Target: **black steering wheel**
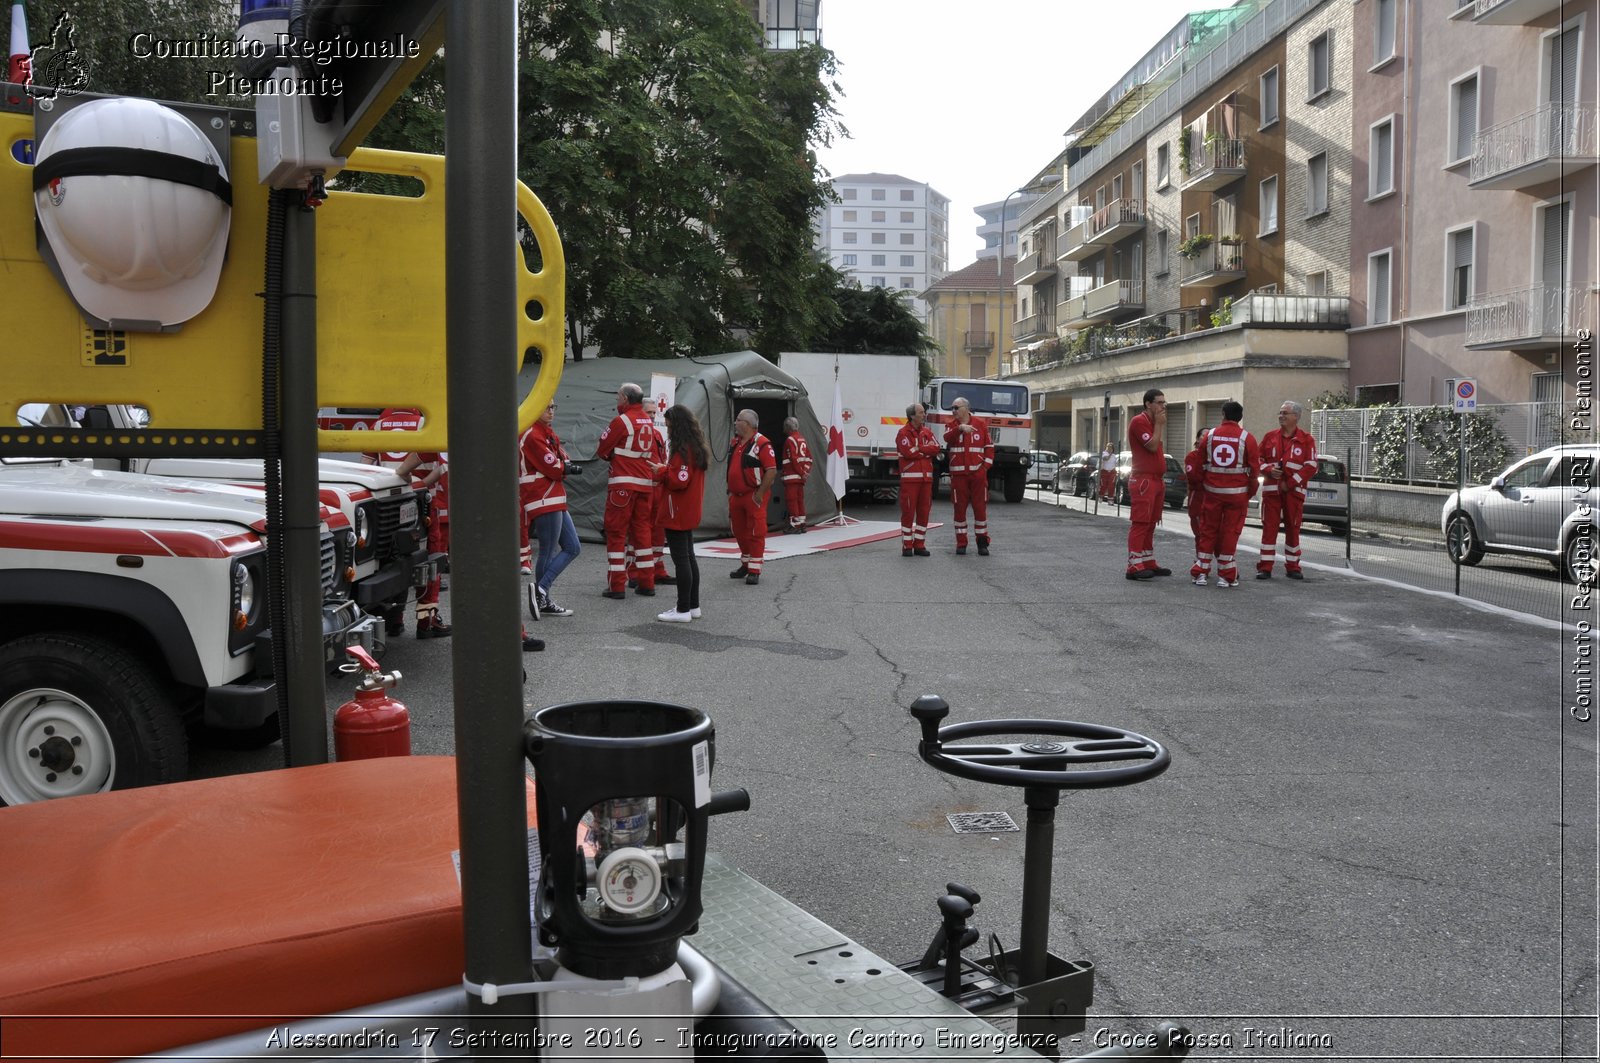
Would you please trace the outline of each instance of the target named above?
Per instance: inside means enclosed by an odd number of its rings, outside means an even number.
[[[1170,765],[1170,754],[1160,743],[1140,734],[1116,728],[1077,722],[1029,720],[995,720],[939,725],[949,712],[949,705],[938,695],[923,695],[914,702],[909,712],[921,723],[922,736],[918,752],[927,763],[945,773],[975,781],[1001,785],[1066,789],[1087,789],[1131,785],[1160,775]],[[1036,735],[1042,737],[1019,743],[945,745],[952,740],[991,737],[1002,735]],[[1109,768],[1088,766],[1114,763]]]

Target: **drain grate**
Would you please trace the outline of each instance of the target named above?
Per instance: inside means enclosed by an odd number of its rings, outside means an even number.
[[[957,834],[969,834],[1015,832],[1021,830],[1008,812],[976,812],[948,814],[946,818]]]

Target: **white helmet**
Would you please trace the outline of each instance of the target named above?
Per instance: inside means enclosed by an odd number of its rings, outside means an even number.
[[[116,98],[86,102],[63,115],[45,134],[35,155],[34,182],[36,213],[74,299],[88,316],[123,327],[151,329],[185,322],[205,309],[215,293],[226,249],[231,212],[231,191],[225,166],[214,147],[190,120],[169,107],[144,99]]]

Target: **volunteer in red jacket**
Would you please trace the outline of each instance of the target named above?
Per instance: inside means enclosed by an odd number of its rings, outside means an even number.
[[[676,576],[676,608],[657,614],[659,622],[684,623],[701,617],[699,568],[695,557],[692,537],[701,522],[705,472],[709,464],[709,448],[698,420],[687,407],[680,404],[669,408],[665,413],[669,441],[667,464],[654,466],[661,479],[663,522]]]
[[[1196,543],[1196,561],[1190,572],[1196,586],[1205,586],[1212,562],[1217,562],[1218,587],[1229,588],[1239,585],[1234,553],[1243,527],[1250,497],[1255,493],[1260,469],[1258,445],[1254,437],[1241,426],[1243,406],[1232,400],[1223,404],[1223,423],[1209,431],[1205,447],[1204,484],[1207,497],[1199,537]]]
[[[644,393],[638,385],[625,382],[616,393],[617,414],[599,440],[596,456],[611,463],[603,525],[606,540],[608,589],[602,595],[611,599],[626,598],[627,548],[631,543],[638,571],[638,595],[654,596],[655,560],[652,513],[655,483],[651,466],[661,459],[660,443],[651,412],[642,407]]]
[[[573,611],[552,600],[550,591],[559,575],[579,555],[581,547],[569,506],[564,482],[567,475],[578,471],[552,427],[556,405],[553,401],[523,435],[520,448],[524,471],[521,488],[524,512],[524,532],[539,540],[538,561],[533,565],[535,613],[539,616],[571,617]]]
[[[748,585],[758,585],[763,561],[767,529],[767,514],[771,488],[777,474],[777,462],[771,442],[758,431],[759,419],[753,410],[740,410],[735,421],[735,436],[730,447],[727,471],[730,522],[741,552],[741,565],[729,575],[732,579],[743,578]]]
[[[1203,490],[1204,480],[1204,449],[1207,436],[1206,430],[1201,429],[1196,435],[1194,448],[1184,457],[1184,469],[1187,491],[1185,506],[1188,514],[1192,534],[1198,542],[1206,495]]]
[[[1142,412],[1130,420],[1127,435],[1132,457],[1127,491],[1130,501],[1130,523],[1126,579],[1142,580],[1171,575],[1171,570],[1156,564],[1153,547],[1154,529],[1159,521],[1164,503],[1163,479],[1165,472],[1163,444],[1167,412],[1167,405],[1162,390],[1151,388],[1144,393]]]
[[[925,424],[926,412],[922,404],[914,403],[907,407],[907,422],[897,434],[896,443],[899,460],[902,556],[932,556],[926,547],[926,534],[931,508],[934,469],[933,460],[941,450],[940,445],[932,430]]]
[[[806,520],[804,496],[806,482],[814,463],[806,441],[800,430],[798,419],[791,416],[784,421],[785,439],[782,466],[782,476],[788,520],[785,534],[797,534],[806,532]]]
[[[1316,443],[1312,435],[1298,428],[1303,406],[1296,401],[1285,401],[1278,412],[1279,428],[1266,434],[1260,442],[1260,455],[1264,481],[1261,486],[1262,539],[1256,579],[1270,579],[1275,560],[1277,535],[1281,521],[1283,526],[1285,575],[1292,580],[1302,580],[1300,535],[1307,484],[1317,470]]]
[[[986,419],[973,415],[969,400],[963,397],[952,402],[952,419],[944,434],[951,484],[957,555],[965,555],[968,543],[968,509],[970,504],[978,555],[988,557],[990,542],[987,520],[988,480],[994,457],[994,448]]]

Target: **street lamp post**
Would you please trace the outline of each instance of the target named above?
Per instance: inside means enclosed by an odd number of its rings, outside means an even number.
[[[1014,195],[1040,191],[1044,187],[1059,183],[1062,179],[1061,174],[1052,173],[1043,175],[1034,184],[1018,187],[1008,194],[1002,203],[1000,240],[997,257],[997,283],[999,304],[997,314],[996,343],[996,376],[1005,376],[1003,335],[1004,323],[1005,286],[1003,279],[1003,262],[1005,254],[1006,225],[1009,201]]]

